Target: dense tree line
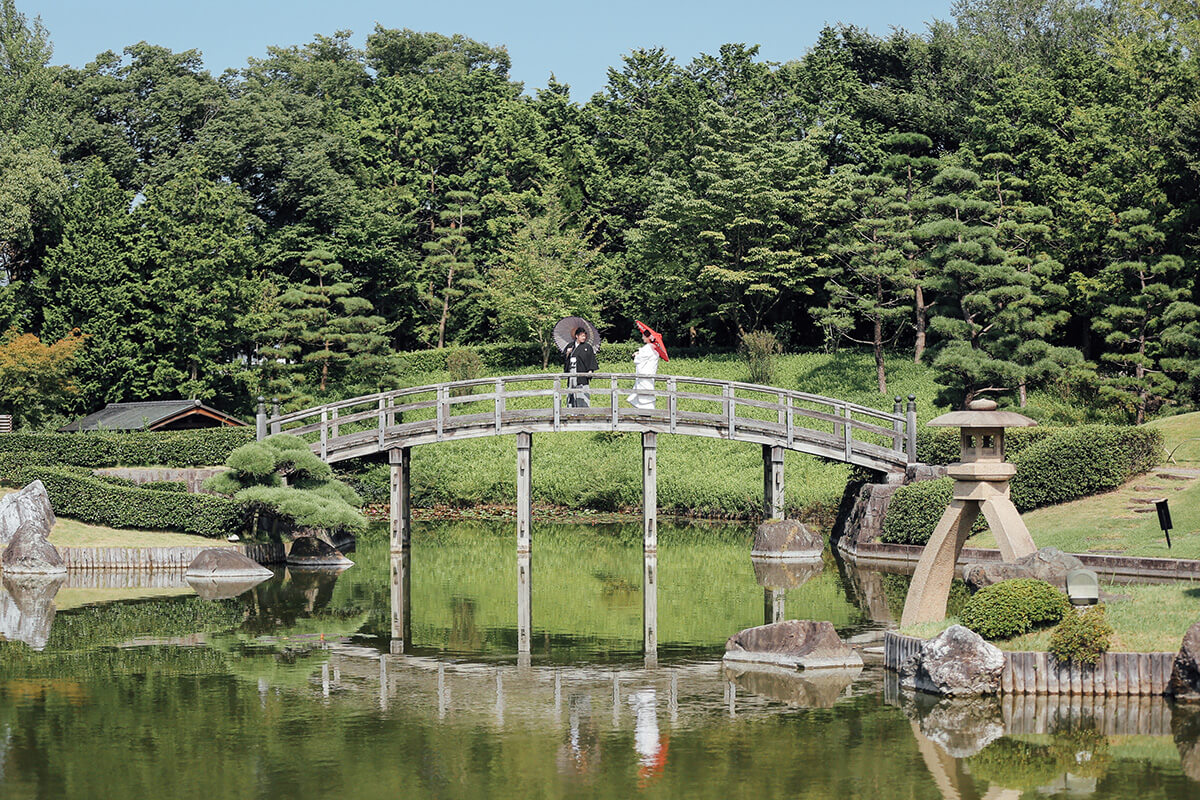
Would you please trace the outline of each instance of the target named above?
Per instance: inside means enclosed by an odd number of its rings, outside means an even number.
[[[376,27],[360,51],[344,31],[269,53],[219,77],[204,70],[199,55],[139,42],[79,68],[50,67],[51,35],[7,0],[0,2],[0,329],[53,343],[80,333],[75,408],[124,399],[182,395],[244,406],[259,392],[300,401],[394,384],[390,352],[540,335],[546,317],[569,312],[595,314],[608,334],[624,340],[634,317],[653,321],[670,342],[723,347],[750,331],[769,330],[789,349],[862,345],[876,352],[880,392],[887,392],[883,353],[903,351],[934,366],[952,403],[986,393],[1019,402],[1046,385],[1092,394],[1139,421],[1168,403],[1200,398],[1200,311],[1195,302],[1200,173],[1199,15],[1183,0],[958,0],[953,21],[880,37],[852,27],[829,27],[793,62],[765,63],[752,45],[730,44],[681,64],[662,50],[634,50],[609,71],[605,89],[580,103],[555,79],[530,96],[510,78],[508,52],[467,38]]]

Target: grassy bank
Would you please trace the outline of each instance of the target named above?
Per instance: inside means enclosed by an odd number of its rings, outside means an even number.
[[[560,433],[552,436],[540,435],[534,439],[533,501],[575,509],[616,510],[637,508],[642,500],[640,438],[631,434]],[[762,455],[758,446],[682,436],[662,436],[658,446],[658,500],[662,512],[745,518],[759,513],[762,501]],[[512,504],[516,492],[515,446],[511,436],[445,443],[413,450],[413,502],[419,506],[445,505],[464,507],[485,503]],[[868,355],[851,353],[782,355],[778,360],[773,386],[831,396],[890,411],[894,394],[916,394],[919,419],[923,422],[944,411],[933,403],[937,390],[930,370],[903,358],[888,359],[889,396],[878,394],[873,360]],[[787,513],[799,517],[830,516],[837,505],[849,474],[849,466],[789,452],[785,461]],[[660,373],[729,380],[748,381],[748,368],[736,355],[674,360],[661,365]],[[369,469],[362,485],[369,500],[386,501],[388,467],[381,465]],[[449,380],[449,374],[438,372],[410,376],[413,385]],[[606,361],[601,351],[601,370],[630,371],[633,365]],[[526,373],[542,372],[541,368],[529,368]]]
[[[1147,557],[1180,558],[1200,558],[1200,479],[1189,477],[1181,480],[1160,469],[1134,479],[1119,490],[1025,513],[1022,517],[1038,547],[1052,546],[1071,553],[1095,552]],[[1172,547],[1168,549],[1151,500],[1168,497],[1173,522]],[[989,530],[971,537],[968,547],[995,547],[995,538]]]
[[[1113,585],[1104,587],[1105,591],[1130,598],[1112,601],[1106,604],[1106,616],[1114,631],[1110,652],[1166,652],[1177,651],[1187,630],[1200,618],[1200,584],[1173,583],[1150,585]],[[1047,628],[1007,640],[993,641],[999,649],[1014,651],[1043,651],[1047,649],[1053,628]],[[903,629],[902,633],[928,638],[959,622],[952,616],[941,622],[918,625]]]

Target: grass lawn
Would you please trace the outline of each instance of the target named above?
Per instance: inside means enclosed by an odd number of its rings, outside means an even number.
[[[86,523],[58,516],[57,522],[51,532],[50,540],[55,546],[76,547],[218,547],[228,544],[223,541],[200,536],[162,531],[116,529]],[[0,486],[0,497],[16,490]]]
[[[1151,421],[1147,425],[1161,430],[1164,436],[1165,458],[1167,453],[1173,453],[1174,464],[1167,462],[1166,467],[1177,464],[1181,466],[1200,465],[1200,411],[1183,414]]]
[[[1113,585],[1104,587],[1106,592],[1127,596],[1130,600],[1118,600],[1106,604],[1107,619],[1114,629],[1110,652],[1165,652],[1178,651],[1184,635],[1190,626],[1200,620],[1200,583],[1172,583],[1148,585]],[[1012,639],[992,642],[1000,649],[1015,651],[1046,651],[1053,628],[1047,628]],[[957,617],[949,617],[944,621],[913,626],[903,629],[902,633],[929,638],[958,622]]]
[[[1200,478],[1178,480],[1162,477],[1157,470],[1134,479],[1118,490],[1026,513],[1021,515],[1038,547],[1052,546],[1071,553],[1101,552],[1135,556],[1200,559]],[[1139,501],[1168,497],[1173,524],[1172,549],[1168,549],[1152,504]],[[995,548],[995,538],[989,530],[972,536],[967,546]],[[1134,509],[1149,509],[1143,512]]]

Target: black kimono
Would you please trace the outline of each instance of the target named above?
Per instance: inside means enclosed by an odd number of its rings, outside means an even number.
[[[581,343],[577,342],[570,343],[564,350],[564,372],[571,374],[578,373],[591,373],[598,370],[598,362],[593,347],[586,341]],[[569,388],[584,388],[583,392],[573,392],[568,395],[568,406],[576,408],[588,408],[590,404],[586,388],[590,382],[590,378],[584,377],[577,378],[572,377],[569,382]]]

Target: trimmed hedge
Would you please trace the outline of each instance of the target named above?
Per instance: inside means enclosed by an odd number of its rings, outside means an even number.
[[[1023,512],[1115,489],[1135,476],[1151,469],[1158,463],[1162,450],[1162,433],[1154,428],[1095,425],[1055,429],[1020,429],[1007,433],[1014,437],[1007,442],[1008,455],[1016,465],[1016,473],[1010,483],[1011,498],[1018,509]],[[879,540],[888,543],[925,545],[951,498],[953,479],[943,478],[903,486],[893,495]],[[944,436],[926,447],[945,447]],[[955,448],[958,444],[958,430],[950,430]],[[976,522],[975,531],[983,530],[986,523]]]
[[[1163,437],[1160,430],[1146,427],[1083,426],[1062,430],[1052,437],[1031,446],[1016,459],[1017,471],[1011,484],[1011,497],[1018,509],[1023,511],[1064,502],[1117,488],[1134,476],[1149,470],[1159,463],[1163,448]]]
[[[234,449],[255,439],[255,429],[251,427],[235,427],[163,432],[10,434],[0,435],[0,455],[28,456],[29,462],[97,468],[120,466],[160,466],[177,467],[222,465]]]
[[[222,537],[242,531],[248,520],[248,511],[244,505],[227,498],[209,495],[126,486],[96,478],[80,467],[25,466],[7,467],[0,473],[0,480],[23,485],[39,479],[45,485],[56,514],[89,523],[119,528],[168,530],[211,537]]]
[[[1071,609],[1067,596],[1053,585],[1041,580],[1022,578],[1003,581],[981,589],[964,605],[959,616],[962,624],[986,639],[1008,639],[1025,633],[1038,626],[1059,622]]]

